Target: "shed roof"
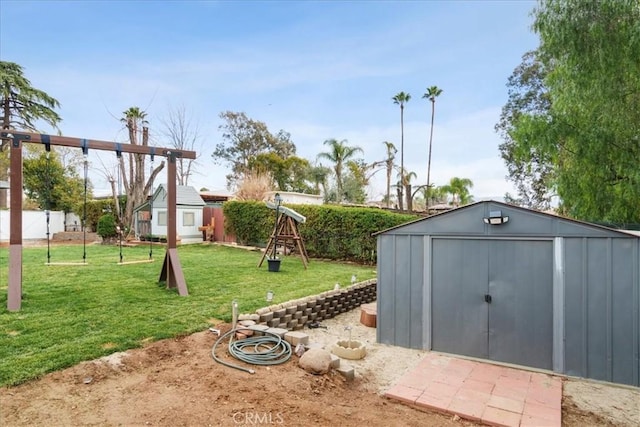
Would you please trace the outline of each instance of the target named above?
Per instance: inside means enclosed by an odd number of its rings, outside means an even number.
[[[374,235],[387,234],[405,235],[422,234],[435,235],[462,236],[475,235],[479,236],[566,237],[618,237],[639,238],[631,233],[591,223],[580,221],[495,201],[489,200],[470,204],[452,210],[427,217],[374,233]],[[489,217],[492,212],[497,213],[502,217],[509,217],[508,221],[499,225],[490,225],[485,223],[484,219]]]

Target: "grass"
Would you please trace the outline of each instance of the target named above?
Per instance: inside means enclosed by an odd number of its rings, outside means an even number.
[[[155,263],[122,265],[116,264],[119,259],[118,248],[98,245],[87,246],[87,266],[45,266],[47,248],[27,247],[23,249],[23,294],[22,309],[17,312],[7,312],[7,249],[0,249],[0,386],[15,385],[54,371],[115,352],[142,346],[148,342],[202,330],[219,319],[229,321],[231,317],[231,300],[237,299],[241,313],[249,312],[266,305],[265,298],[267,290],[274,291],[274,304],[332,289],[335,284],[348,285],[354,273],[360,281],[375,277],[375,267],[315,260],[311,260],[306,271],[300,259],[293,256],[283,258],[280,273],[268,272],[266,260],[261,268],[256,268],[262,253],[214,245],[182,245],[178,251],[190,295],[184,298],[158,282],[164,256],[164,247],[154,247]],[[52,246],[52,262],[82,260],[83,246]],[[123,248],[124,260],[142,260],[148,257],[149,247],[141,246],[133,248]]]

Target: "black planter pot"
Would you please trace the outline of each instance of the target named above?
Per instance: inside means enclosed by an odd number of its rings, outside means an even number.
[[[276,258],[277,259],[267,259],[268,263],[268,271],[271,272],[279,272],[281,260]]]

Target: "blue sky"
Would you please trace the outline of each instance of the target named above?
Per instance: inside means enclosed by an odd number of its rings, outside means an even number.
[[[367,163],[385,158],[384,140],[400,146],[400,110],[390,99],[401,90],[413,95],[405,109],[405,167],[417,174],[416,184],[426,184],[430,103],[421,96],[429,86],[436,85],[444,91],[437,101],[433,144],[431,181],[440,186],[454,176],[469,178],[475,183],[472,193],[476,198],[500,197],[514,188],[505,178],[506,170],[498,152],[499,138],[493,129],[507,97],[506,81],[524,53],[538,45],[537,36],[530,31],[534,1],[235,1],[24,1],[0,0],[0,59],[21,64],[32,84],[60,100],[61,131],[68,136],[126,142],[126,135],[119,120],[123,111],[134,105],[147,111],[155,145],[168,146],[159,133],[162,118],[166,118],[170,106],[183,106],[198,125],[201,135],[197,173],[190,183],[198,188],[223,189],[226,168],[214,164],[211,153],[221,138],[219,112],[243,111],[250,117],[265,122],[273,133],[281,129],[289,131],[301,157],[314,161],[327,138],[345,139],[363,149]],[[102,170],[115,162],[115,153],[91,153],[91,175],[97,194],[107,189]],[[367,193],[378,201],[384,193],[384,172],[377,173]]]

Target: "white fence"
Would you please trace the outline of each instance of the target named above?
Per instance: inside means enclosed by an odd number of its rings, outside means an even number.
[[[23,211],[22,216],[22,236],[24,240],[33,240],[46,239],[46,231],[47,227],[46,220],[46,213],[43,211]],[[50,211],[50,236],[52,237],[54,233],[65,231],[65,214],[60,211]],[[10,235],[10,210],[0,210],[0,242],[8,242]],[[80,229],[80,222],[78,217],[72,214],[67,214],[67,230],[71,230],[77,226],[78,232]]]

